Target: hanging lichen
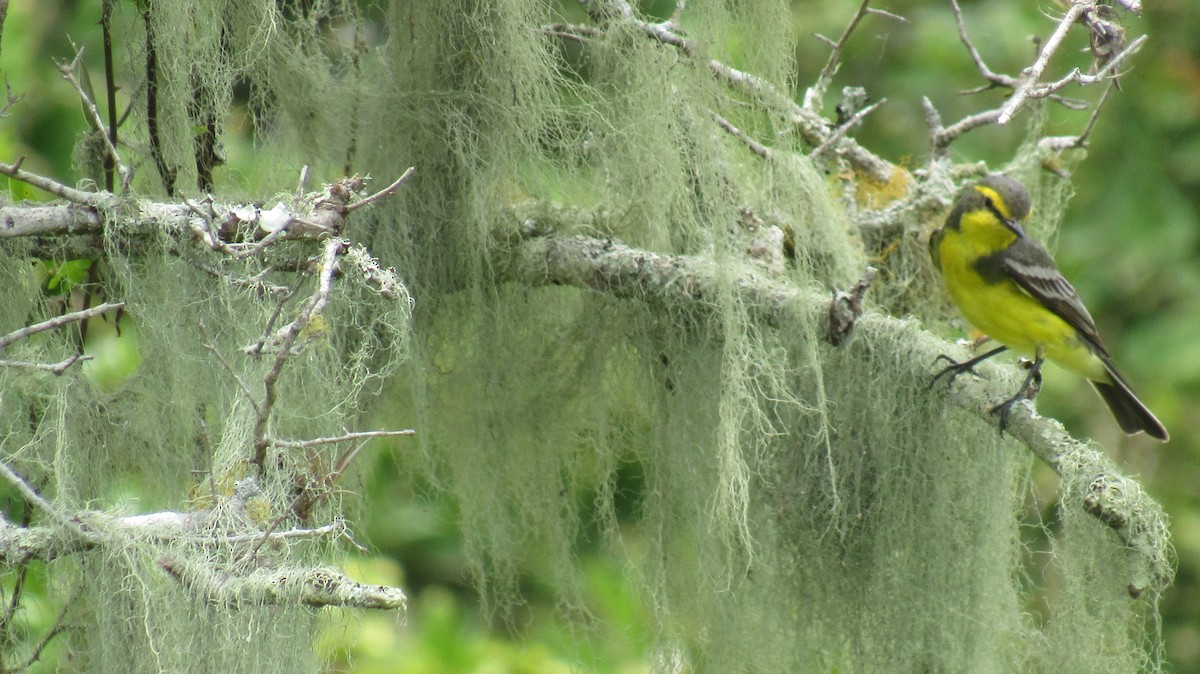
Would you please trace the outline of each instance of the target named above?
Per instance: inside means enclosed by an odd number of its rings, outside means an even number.
[[[566,615],[583,605],[576,544],[594,524],[601,543],[624,553],[658,622],[659,651],[696,672],[963,671],[1130,671],[1153,660],[1138,605],[1124,593],[1129,571],[1117,541],[1081,516],[1064,517],[1053,554],[1065,577],[1046,625],[1029,617],[1021,533],[1030,459],[1021,447],[946,405],[933,390],[917,321],[862,322],[843,346],[822,339],[823,318],[813,306],[745,293],[746,279],[763,277],[813,295],[853,284],[873,256],[831,181],[777,114],[716,80],[707,59],[734,61],[785,88],[793,28],[787,3],[691,2],[681,20],[705,51],[669,48],[626,21],[601,22],[568,49],[550,30],[557,6],[521,0],[393,3],[385,9],[379,46],[330,45],[315,25],[362,20],[347,5],[324,3],[284,11],[271,2],[173,3],[154,1],[124,23],[144,45],[148,26],[157,56],[161,163],[179,169],[177,191],[195,195],[195,91],[224,120],[235,83],[250,88],[263,155],[275,163],[276,190],[287,190],[302,164],[328,179],[347,166],[385,178],[418,167],[410,183],[355,222],[351,236],[401,271],[416,300],[409,345],[405,309],[386,308],[365,284],[351,285],[322,319],[329,327],[287,372],[278,432],[303,438],[354,425],[366,408],[419,430],[419,445],[396,459],[409,479],[455,505],[472,574],[493,615],[506,616],[522,600],[519,573],[526,560],[541,559]],[[126,302],[145,364],[113,394],[1,368],[6,446],[35,479],[51,481],[64,508],[121,507],[122,484],[131,483],[162,507],[178,507],[181,494],[232,488],[242,476],[255,411],[195,337],[202,326],[215,352],[238,355],[258,339],[278,304],[253,288],[218,283],[170,241],[126,246],[116,213],[104,268],[105,293]],[[315,619],[301,607],[210,606],[161,573],[163,556],[198,557],[155,541],[130,541],[119,553],[77,563],[62,583],[91,606],[74,641],[86,669],[133,671],[314,671],[303,656]],[[682,277],[636,294],[528,283],[504,275],[504,259],[523,239],[581,234],[661,254],[703,260],[714,285],[698,300]],[[888,307],[914,307],[913,295],[937,292],[905,240],[882,295]],[[5,286],[24,289],[3,299],[4,330],[38,311],[26,270],[0,269]],[[632,465],[642,477],[636,501],[636,546],[618,522],[616,483]],[[771,137],[771,158],[757,156],[713,121],[716,116]],[[760,265],[752,252],[765,235],[788,239],[790,252]],[[267,503],[287,504],[291,485],[281,476],[262,484]],[[129,73],[145,72],[145,46],[129,51]],[[1056,220],[1063,199],[1046,197],[1042,223]],[[290,454],[284,477],[303,474],[305,458]],[[138,185],[161,192],[150,162]],[[320,512],[331,517],[346,505],[331,497]],[[316,560],[322,551],[304,547],[293,558]],[[18,451],[37,437],[45,452]],[[251,276],[231,263],[222,272]]]

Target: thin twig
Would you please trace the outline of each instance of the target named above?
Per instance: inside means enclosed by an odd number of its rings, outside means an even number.
[[[44,651],[53,639],[63,632],[75,627],[64,622],[67,614],[74,604],[74,598],[64,604],[52,628],[46,633],[23,663],[4,670],[7,673],[14,674],[29,670],[40,658]]]
[[[1065,76],[1056,81],[1031,88],[1028,94],[1028,98],[1044,98],[1072,84],[1088,85],[1107,80],[1116,80],[1116,68],[1138,51],[1148,41],[1148,36],[1144,35],[1136,39],[1117,55],[1112,58],[1099,70],[1093,74],[1084,74],[1079,68],[1075,68]]]
[[[248,401],[249,401],[256,414],[261,414],[260,404],[245,381],[216,347],[213,343],[205,324],[201,321],[198,326],[201,335],[203,339],[202,346],[212,354],[235,381]]]
[[[263,378],[265,395],[258,412],[253,431],[254,454],[252,462],[260,471],[264,469],[267,450],[270,444],[267,434],[267,427],[276,398],[276,385],[287,359],[293,355],[292,348],[301,331],[309,324],[313,317],[321,313],[328,301],[338,257],[347,245],[343,239],[333,238],[325,243],[317,288],[306,305],[295,318],[277,333],[276,338],[279,343],[279,350],[271,367]]]
[[[960,92],[966,94],[973,94],[999,87],[1003,87],[1011,90],[1017,88],[1018,80],[1012,76],[994,72],[987,66],[978,50],[969,36],[961,8],[956,0],[951,0],[951,5],[955,18],[960,39],[967,49],[981,76],[987,80],[987,84]],[[1065,97],[1055,94],[1044,96],[1070,109],[1077,110],[1087,109],[1087,102]]]
[[[303,202],[303,198],[305,193],[305,188],[309,175],[310,168],[308,164],[302,166],[299,174],[296,191],[294,196],[293,209],[298,210]]]
[[[250,289],[262,294],[267,294],[279,296],[290,292],[290,288],[281,285],[270,283],[264,280],[266,276],[271,270],[267,268],[250,277],[239,277],[228,275],[201,261],[192,259],[188,259],[189,264],[211,276],[222,280],[231,285]]]
[[[957,24],[960,39],[966,47],[980,74],[987,80],[993,84],[1012,88],[1016,86],[1016,79],[1009,76],[998,74],[990,70],[970,38],[968,34],[961,8],[956,0],[950,0],[951,7]]]
[[[1088,138],[1098,120],[1100,112],[1111,93],[1116,87],[1116,80],[1111,78],[1084,128],[1078,136],[1061,136],[1042,138],[1038,143],[1039,148],[1053,152],[1059,152],[1070,149],[1086,147]]]
[[[565,39],[570,39],[582,43],[601,36],[601,31],[595,27],[581,24],[553,23],[541,27],[540,31],[544,34]]]
[[[710,115],[719,126],[727,132],[742,142],[752,151],[764,159],[769,160],[773,158],[773,153],[771,149],[760,143],[752,138],[742,130],[734,125],[728,120],[714,111],[710,111]]]
[[[93,360],[94,356],[75,354],[68,358],[57,363],[44,363],[28,361],[0,360],[0,367],[19,368],[39,370],[46,370],[57,376],[61,375],[72,366],[77,363]]]
[[[1083,147],[1096,124],[1102,109],[1117,85],[1117,80],[1111,79],[1097,102],[1090,118],[1082,131],[1076,140],[1076,147]]]
[[[345,522],[339,519],[331,523],[320,527],[308,529],[294,528],[286,531],[272,532],[265,534],[267,540],[273,541],[292,540],[314,538],[330,535],[347,535],[347,528]],[[220,536],[188,538],[178,542],[182,542],[206,545],[234,545],[248,543],[258,543],[264,538],[264,534],[260,532],[225,535]]]
[[[123,308],[126,305],[122,302],[105,303],[86,309],[63,314],[38,323],[20,328],[0,337],[0,350],[15,342],[46,330],[53,329],[75,322],[89,319],[112,310]]]
[[[1049,63],[1050,58],[1057,52],[1072,25],[1076,22],[1087,6],[1078,2],[1069,8],[1052,35],[1044,44],[1036,60],[1026,71],[1025,75],[1018,84],[1013,94],[1003,107],[996,121],[998,125],[1003,125],[1010,121],[1017,111],[1029,97],[1032,90],[1036,86]]]
[[[816,33],[816,37],[831,46],[831,51],[827,60],[819,74],[815,83],[805,93],[803,107],[808,110],[819,113],[823,98],[839,67],[842,54],[850,36],[865,16],[872,14],[883,16],[904,22],[908,21],[901,16],[881,10],[873,10],[869,8],[870,0],[862,0],[862,1],[839,38],[836,42]]]
[[[804,141],[815,147],[824,142],[830,135],[829,123],[819,114],[795,102],[791,95],[783,93],[766,80],[713,59],[707,59],[707,65],[712,73],[729,87],[754,97],[783,112],[798,131]],[[593,3],[585,4],[585,9],[597,21],[609,21],[619,18],[626,20],[649,37],[664,44],[676,47],[689,56],[698,56],[702,51],[695,42],[679,35],[671,22],[657,23],[636,20],[627,2],[617,2],[611,11],[604,11]],[[838,154],[855,167],[880,180],[890,180],[895,170],[895,166],[865,149],[851,138],[843,137],[837,141]],[[588,35],[593,33],[565,24],[554,24],[557,29]]]
[[[78,521],[66,515],[43,498],[20,476],[4,462],[0,460],[0,475],[22,494],[24,499],[47,515],[52,521],[85,541],[95,542],[95,537],[80,525]]]
[[[888,101],[885,97],[858,111],[844,122],[836,127],[826,140],[819,145],[811,152],[810,156],[814,158],[818,157],[837,143],[848,131],[856,126],[869,114]]]
[[[21,181],[74,203],[96,208],[105,208],[114,204],[114,197],[109,193],[99,193],[82,191],[65,185],[46,177],[26,171],[20,168],[24,160],[23,156],[14,164],[0,162],[0,173]]]
[[[105,89],[108,121],[107,128],[109,145],[115,148],[118,141],[118,124],[116,96],[117,92],[112,44],[112,13],[114,0],[103,0],[101,18],[103,54],[105,71]],[[111,157],[106,157],[104,162],[105,180],[105,189],[110,192],[114,191],[113,177],[114,163]]]
[[[368,205],[389,195],[401,186],[415,171],[415,166],[410,166],[400,177],[391,184],[378,192],[355,202],[346,205],[344,211],[347,214],[357,209]]]
[[[58,67],[62,77],[70,83],[80,98],[92,124],[103,140],[108,157],[116,167],[121,180],[122,193],[127,192],[132,176],[127,166],[121,161],[120,156],[95,102],[82,85],[77,76],[78,69],[83,53],[82,46],[76,53],[75,58],[68,64],[59,63]]]
[[[373,431],[351,432],[339,436],[318,438],[306,440],[291,440],[269,437],[268,441],[274,446],[282,448],[299,449],[329,444],[333,444],[355,440],[370,438],[395,437],[414,436],[417,431],[410,429],[405,430],[383,431]]]

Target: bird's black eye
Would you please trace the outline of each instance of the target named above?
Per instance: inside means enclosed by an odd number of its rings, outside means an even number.
[[[992,196],[985,194],[984,197],[986,207],[998,218],[1003,221],[1009,220],[1008,219],[999,208],[996,201]]]

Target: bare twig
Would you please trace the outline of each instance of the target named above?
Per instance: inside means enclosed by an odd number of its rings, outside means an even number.
[[[252,462],[260,471],[264,468],[267,451],[271,444],[267,434],[268,423],[276,398],[276,384],[286,362],[293,355],[292,348],[301,332],[325,308],[331,290],[338,257],[348,245],[346,241],[335,237],[325,242],[317,287],[310,299],[294,320],[280,329],[274,338],[280,347],[273,364],[264,377],[264,398],[259,408],[253,431],[254,454]]]
[[[58,328],[74,322],[83,321],[110,311],[124,307],[123,302],[101,304],[90,308],[56,316],[36,324],[20,328],[0,337],[0,350],[19,340],[27,338],[32,335],[46,330]]]
[[[401,186],[415,171],[415,167],[409,167],[400,177],[391,184],[378,192],[355,202],[345,205],[345,212],[347,214],[357,209],[368,205],[389,195]]]
[[[66,617],[69,611],[74,605],[74,599],[65,603],[54,623],[53,627],[42,637],[23,663],[8,668],[3,671],[7,674],[14,674],[30,670],[40,659],[43,653],[52,640],[64,632],[75,628],[66,622]]]
[[[1049,39],[1044,44],[1033,64],[1025,70],[1025,74],[1017,84],[1013,94],[1004,105],[996,121],[1000,126],[1009,122],[1027,99],[1031,97],[1035,90],[1040,91],[1043,97],[1066,86],[1070,81],[1083,82],[1084,77],[1076,70],[1073,76],[1069,75],[1058,88],[1039,88],[1038,85],[1051,57],[1057,52],[1070,29],[1085,11],[1092,7],[1090,3],[1074,2],[1068,9]],[[1111,61],[1102,71],[1109,71],[1113,65]],[[1120,55],[1112,61],[1122,60],[1124,56]]]
[[[556,23],[546,25],[541,27],[541,32],[547,35],[583,42],[598,37],[602,32],[598,29],[591,26],[580,24]]]
[[[997,87],[1002,87],[1015,90],[1022,81],[1005,74],[994,72],[987,66],[978,50],[969,36],[961,8],[956,0],[951,0],[951,5],[955,18],[960,39],[968,51],[980,75],[988,82],[984,85],[967,90],[961,93],[979,93]],[[1040,91],[1035,95],[1031,93],[1030,98],[1048,98],[1065,107],[1075,110],[1081,110],[1087,108],[1087,102],[1065,97],[1054,92],[1064,87],[1059,87],[1053,91]]]
[[[115,0],[103,0],[101,13],[102,45],[105,73],[105,90],[108,121],[107,128],[108,144],[115,148],[118,140],[117,91],[115,68],[112,44],[112,13]],[[106,157],[104,162],[105,182],[105,189],[111,193],[114,189],[113,172],[116,167],[112,157]],[[123,190],[127,188],[129,184],[123,182]]]
[[[721,128],[742,142],[752,151],[764,159],[773,159],[773,153],[771,149],[753,139],[741,129],[735,126],[728,120],[715,112],[710,111],[710,115],[713,119]]]
[[[406,430],[349,432],[339,436],[317,438],[306,440],[291,440],[269,437],[268,441],[274,446],[284,448],[299,449],[317,446],[371,438],[415,436],[416,431],[411,429]]]
[[[1045,98],[1071,84],[1090,85],[1106,80],[1115,81],[1117,67],[1138,51],[1148,41],[1148,36],[1144,35],[1136,39],[1117,55],[1112,58],[1101,68],[1093,74],[1084,74],[1079,68],[1075,68],[1065,76],[1056,81],[1031,87],[1028,93],[1028,98]]]
[[[780,91],[768,81],[714,59],[707,59],[707,65],[716,78],[730,87],[753,97],[784,113],[805,141],[815,147],[826,141],[831,133],[829,122],[816,112],[796,103],[791,96]],[[673,47],[692,57],[700,57],[702,51],[694,41],[682,36],[671,22],[656,23],[637,20],[627,2],[619,1],[607,3],[587,3],[585,8],[593,18],[599,21],[626,20],[650,38]],[[889,180],[894,174],[895,166],[865,149],[851,138],[843,136],[836,141],[837,154],[855,167],[882,181]],[[573,36],[594,37],[601,34],[594,29],[566,24],[554,24],[543,29],[552,33],[568,32]]]
[[[855,112],[850,118],[836,127],[826,140],[816,147],[810,154],[815,158],[820,156],[832,147],[845,136],[847,132],[858,125],[869,114],[887,102],[887,98],[883,98]]]
[[[823,98],[839,67],[843,51],[851,35],[865,16],[872,14],[882,16],[903,22],[908,21],[903,17],[886,11],[873,9],[869,7],[870,0],[863,0],[860,4],[841,35],[836,42],[819,34],[815,36],[831,47],[831,52],[816,81],[805,93],[803,107],[808,110],[819,114]]]
[[[922,102],[927,122],[931,129],[931,154],[933,158],[945,156],[948,147],[953,141],[966,132],[978,127],[994,123],[999,115],[999,109],[990,110],[965,117],[949,127],[942,127],[941,117],[928,97],[923,97]]]
[[[961,8],[956,0],[949,0],[955,17],[959,33],[960,39],[966,47],[980,74],[993,85],[1002,86],[1012,88],[1016,86],[1017,82],[1014,78],[996,73],[990,70],[970,38],[965,23],[964,17]]]
[[[21,157],[15,164],[0,162],[0,173],[21,181],[74,203],[96,208],[106,208],[112,206],[115,202],[115,197],[109,193],[103,193],[87,192],[66,186],[51,179],[20,169],[25,157]]]
[[[1097,103],[1090,118],[1085,127],[1078,137],[1077,144],[1084,145],[1088,137],[1095,126],[1102,108],[1107,101],[1113,90],[1117,88],[1117,82],[1115,79],[1110,81],[1100,99]]]
[[[198,326],[200,333],[203,338],[202,346],[212,354],[235,381],[242,392],[251,405],[256,414],[262,415],[262,411],[259,403],[245,381],[216,347],[213,342],[204,323],[200,322]]]
[[[0,38],[2,38],[4,25],[8,10],[9,0],[0,0]],[[2,44],[1,40],[0,44]]]
[[[58,67],[62,77],[68,81],[76,91],[82,102],[85,110],[93,127],[98,130],[100,136],[103,140],[108,157],[116,167],[121,180],[122,193],[127,192],[132,176],[127,166],[121,161],[120,156],[106,125],[97,106],[85,89],[78,78],[77,72],[83,55],[83,47],[77,51],[73,60],[68,64],[59,63]]]
[[[80,539],[91,542],[95,541],[94,536],[88,531],[75,519],[69,517],[47,501],[41,496],[20,476],[4,462],[0,460],[0,476],[9,482],[22,496],[29,503],[45,514],[53,522]]]
[[[1078,136],[1064,136],[1043,138],[1038,143],[1039,148],[1057,152],[1069,149],[1086,147],[1088,138],[1096,123],[1102,109],[1112,92],[1116,87],[1116,79],[1110,79],[1108,84],[1096,105],[1084,128]]]
[[[188,262],[198,269],[213,277],[235,286],[247,288],[256,291],[261,294],[268,294],[278,296],[291,292],[289,287],[267,282],[264,277],[272,270],[268,268],[262,270],[250,277],[238,277],[227,274],[201,261],[189,259]]]
[[[0,360],[0,367],[19,368],[50,371],[53,375],[61,375],[72,366],[76,363],[90,361],[95,357],[88,355],[75,354],[68,358],[57,363],[43,363],[27,361]]]
[[[301,540],[331,536],[349,536],[345,522],[339,519],[329,524],[314,528],[295,528],[284,531],[272,532],[265,534],[270,541]],[[264,534],[260,532],[209,537],[198,537],[190,539],[183,539],[188,543],[229,546],[242,544],[257,543],[263,538]],[[181,539],[172,539],[176,541]]]

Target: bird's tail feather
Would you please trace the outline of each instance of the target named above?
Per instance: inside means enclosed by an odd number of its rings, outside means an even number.
[[[1112,383],[1092,381],[1093,385],[1108,407],[1121,428],[1127,435],[1143,431],[1149,436],[1164,442],[1169,439],[1169,434],[1163,425],[1137,397],[1124,379],[1110,364],[1106,363]]]

